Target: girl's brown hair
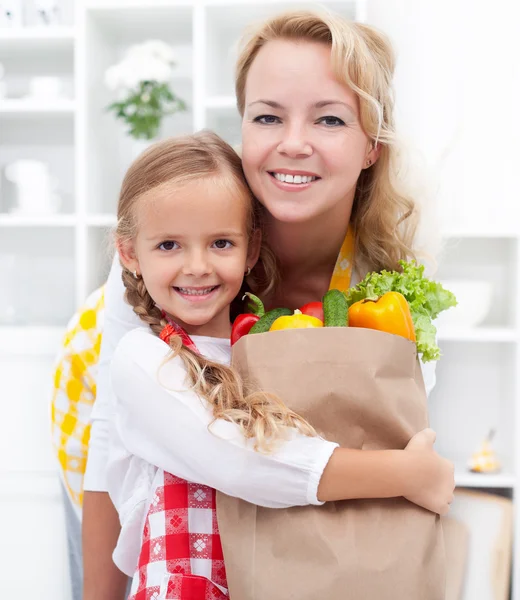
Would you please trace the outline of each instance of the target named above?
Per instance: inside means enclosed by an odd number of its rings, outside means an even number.
[[[155,144],[142,154],[129,168],[122,183],[118,206],[116,237],[118,245],[131,244],[137,233],[138,227],[136,206],[140,202],[148,199],[161,190],[171,188],[173,194],[179,185],[206,178],[218,185],[231,182],[236,193],[248,203],[247,226],[250,239],[262,225],[260,205],[251,193],[244,176],[240,158],[230,146],[215,134],[205,131],[192,135],[168,139]],[[188,380],[196,392],[211,405],[215,420],[220,418],[236,423],[246,438],[255,438],[255,448],[268,453],[276,439],[282,439],[286,427],[295,427],[307,435],[315,435],[314,429],[300,417],[290,410],[274,395],[261,392],[249,393],[245,384],[233,369],[205,358],[182,345],[179,336],[172,336],[169,343],[174,356],[179,355],[186,366]],[[155,334],[159,335],[168,322],[150,295],[142,278],[137,278],[123,267],[123,282],[126,288],[125,298],[142,321],[148,324]],[[255,280],[252,272],[250,277],[258,293],[263,293],[266,287],[276,279],[275,262],[267,246],[262,243],[261,258],[261,276]]]
[[[274,17],[262,23],[244,38],[236,69],[236,94],[239,111],[243,116],[245,105],[245,90],[249,69],[260,49],[271,40],[307,41],[330,46],[332,65],[337,79],[353,90],[359,98],[361,126],[374,145],[379,144],[381,148],[377,163],[362,171],[358,181],[351,220],[356,232],[356,261],[371,269],[399,269],[398,260],[414,258],[412,246],[416,231],[418,214],[414,201],[398,188],[398,153],[395,142],[394,105],[392,82],[395,65],[394,53],[387,37],[373,27],[348,20],[328,12],[292,11]]]

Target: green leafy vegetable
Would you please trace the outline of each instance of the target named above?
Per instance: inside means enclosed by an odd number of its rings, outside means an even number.
[[[368,274],[365,279],[346,293],[347,301],[349,307],[356,302],[366,298],[375,299],[390,291],[400,292],[405,297],[409,304],[414,324],[417,341],[417,349],[424,362],[440,359],[440,350],[436,342],[436,328],[432,322],[443,311],[458,304],[454,294],[446,289],[439,283],[430,280],[424,276],[424,266],[412,262],[400,261],[402,272],[390,271],[373,272]]]

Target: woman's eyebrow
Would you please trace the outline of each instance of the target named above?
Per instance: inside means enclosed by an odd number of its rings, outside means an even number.
[[[357,114],[353,107],[347,103],[339,100],[323,100],[316,102],[313,106],[313,108],[323,108],[327,106],[334,105],[340,105],[348,109],[353,115]],[[276,101],[264,99],[259,99],[248,104],[248,108],[256,104],[264,104],[273,108],[283,110],[285,107]]]
[[[325,100],[317,102],[314,106],[316,108],[321,108],[332,105],[340,105],[346,108],[355,114],[355,112],[352,106],[345,102],[338,100]]]
[[[272,107],[272,108],[283,109],[284,107],[280,104],[274,101],[261,99],[252,102],[248,104],[248,108],[256,104],[265,104]]]

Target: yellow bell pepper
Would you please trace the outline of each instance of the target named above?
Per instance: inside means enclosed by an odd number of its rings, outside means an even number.
[[[351,305],[348,311],[349,319],[349,326],[354,327],[362,327],[381,331],[402,336],[414,342],[416,341],[416,337],[411,312],[406,298],[398,292],[391,292],[386,293],[377,299],[365,299]]]
[[[280,317],[274,321],[269,330],[269,331],[273,331],[289,329],[308,328],[316,328],[323,327],[323,322],[316,317],[304,314],[299,310],[295,310],[293,315],[285,316]]]

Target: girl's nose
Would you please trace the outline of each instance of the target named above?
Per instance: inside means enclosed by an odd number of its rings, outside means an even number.
[[[211,273],[211,263],[208,258],[206,253],[202,251],[192,251],[186,255],[183,270],[184,274],[196,276],[200,277]]]

